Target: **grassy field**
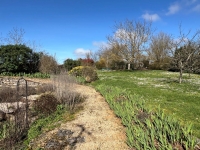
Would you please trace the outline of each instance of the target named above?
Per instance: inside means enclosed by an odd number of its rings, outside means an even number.
[[[125,89],[134,95],[135,94],[139,95],[140,99],[144,100],[146,106],[152,109],[157,110],[159,105],[164,110],[165,114],[169,114],[172,115],[179,120],[181,124],[192,123],[193,125],[193,129],[194,133],[193,133],[196,137],[200,138],[200,108],[199,110],[200,102],[200,76],[192,74],[189,78],[189,74],[184,74],[183,79],[183,83],[179,85],[178,80],[179,74],[171,72],[163,71],[134,71],[130,72],[116,71],[101,71],[98,72],[99,80],[93,83],[93,86],[97,86],[101,84],[104,84],[108,86],[115,86],[122,89]]]

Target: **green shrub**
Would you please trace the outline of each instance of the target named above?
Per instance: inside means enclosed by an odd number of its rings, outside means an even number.
[[[69,70],[69,74],[70,74],[77,77],[82,77],[84,78],[86,82],[90,82],[94,81],[98,79],[98,76],[95,68],[90,66],[80,66],[73,68],[70,72]]]

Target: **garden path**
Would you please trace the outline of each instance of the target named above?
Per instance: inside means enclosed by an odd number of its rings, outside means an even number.
[[[48,140],[55,134],[60,134],[62,137],[62,133],[67,133],[71,134],[67,142],[72,145],[65,146],[64,150],[73,150],[71,149],[80,150],[127,150],[129,149],[126,143],[125,129],[121,122],[119,118],[117,118],[103,97],[91,87],[82,85],[75,85],[74,89],[78,92],[87,97],[83,104],[84,109],[78,113],[75,120],[62,124],[59,128],[47,133]],[[47,140],[45,137],[41,142],[42,143]],[[72,131],[74,133],[69,133]]]
[[[128,148],[125,142],[126,140],[125,129],[121,123],[120,119],[116,117],[112,110],[109,107],[107,103],[103,97],[91,87],[81,85],[77,85],[75,89],[79,92],[86,96],[86,100],[84,103],[84,110],[79,113],[74,121],[62,125],[63,128],[69,128],[73,131],[78,132],[76,133],[80,134],[82,130],[82,135],[86,141],[81,143],[77,143],[76,148],[78,150],[95,150],[99,149],[106,150],[124,150],[128,149]]]

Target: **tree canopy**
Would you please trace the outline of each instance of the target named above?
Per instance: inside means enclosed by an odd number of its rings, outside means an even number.
[[[1,45],[0,48],[0,73],[5,72],[20,73],[18,72],[33,73],[38,72],[39,56],[40,54],[34,51],[25,45],[19,44],[12,45],[10,44],[8,45]]]

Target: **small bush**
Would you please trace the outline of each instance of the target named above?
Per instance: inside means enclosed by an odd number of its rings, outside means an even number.
[[[68,73],[70,74],[77,77],[84,77],[84,78],[86,82],[90,82],[94,81],[98,79],[98,76],[95,68],[90,66],[79,66],[74,68]]]
[[[35,111],[46,116],[47,115],[49,115],[55,111],[56,111],[57,105],[59,105],[60,104],[56,97],[51,93],[45,93],[41,95],[40,96],[35,102],[33,107]]]

